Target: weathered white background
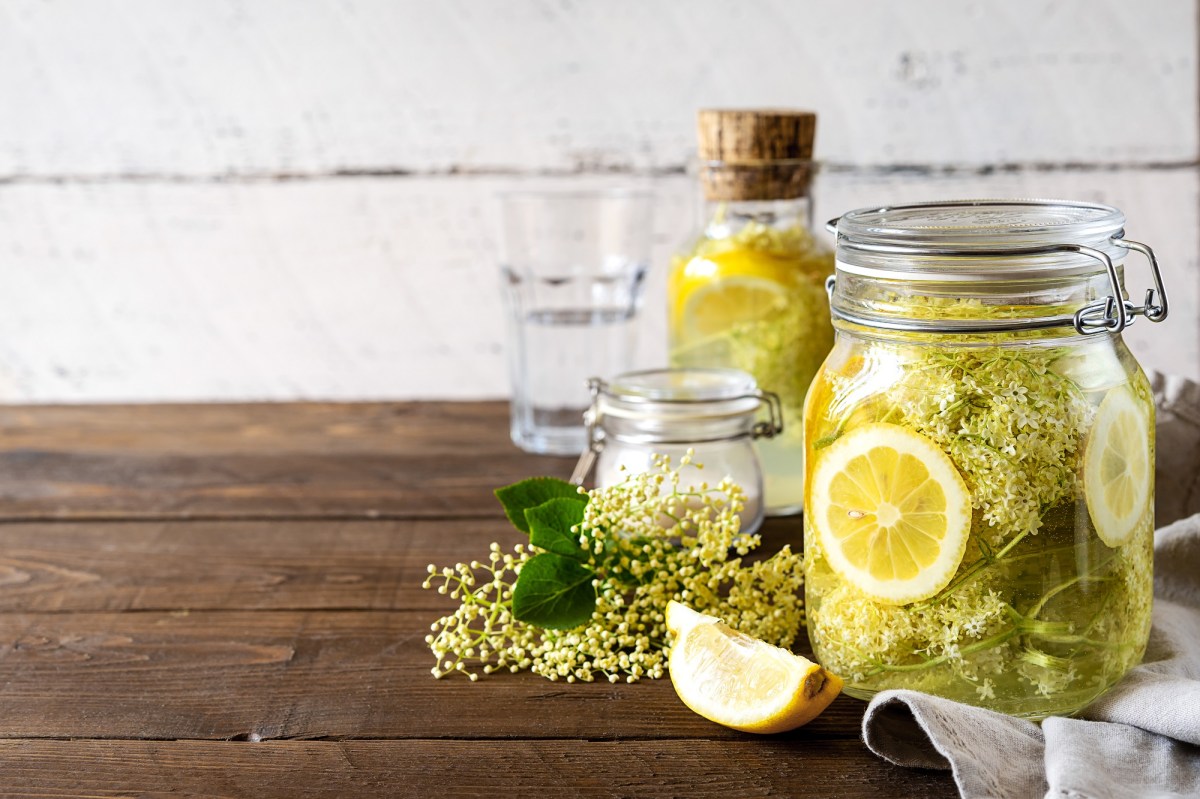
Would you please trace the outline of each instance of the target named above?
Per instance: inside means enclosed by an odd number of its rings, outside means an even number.
[[[1155,245],[1168,272],[1173,316],[1161,327],[1141,322],[1127,336],[1147,367],[1200,377],[1200,127],[1195,0],[1046,0],[819,3],[794,0],[503,0],[0,0],[0,401],[487,397],[507,394],[495,256],[494,193],[515,183],[644,183],[657,193],[655,279],[650,283],[643,322],[646,366],[663,359],[664,265],[695,219],[694,183],[682,172],[693,148],[693,111],[700,106],[792,105],[820,111],[818,220],[855,206],[900,200],[976,196],[1058,196],[1111,202],[1127,211],[1129,236]]]

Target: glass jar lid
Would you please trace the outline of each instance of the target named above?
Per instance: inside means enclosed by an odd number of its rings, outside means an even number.
[[[571,482],[580,483],[589,471],[596,455],[609,440],[642,444],[689,445],[773,436],[783,431],[782,410],[777,394],[759,389],[753,376],[739,370],[712,368],[688,368],[684,369],[659,369],[624,373],[608,382],[596,377],[589,381],[594,403],[585,414],[589,445],[577,466]],[[759,418],[764,407],[767,411],[767,419]]]
[[[927,280],[966,281],[1024,279],[1050,274],[1057,276],[1100,273],[1105,269],[1103,262],[1069,245],[1095,249],[1115,260],[1123,259],[1127,251],[1116,242],[1124,236],[1125,215],[1119,210],[1107,205],[1056,200],[1010,199],[1006,200],[967,200],[908,204],[854,210],[830,223],[838,238],[838,267],[847,273],[878,277],[917,277]]]
[[[857,209],[829,222],[826,228],[837,235],[836,275],[872,280],[988,286],[1061,279],[1067,281],[1097,277],[1108,292],[1069,313],[1040,318],[967,320],[950,323],[889,321],[882,327],[931,330],[942,332],[1007,330],[1072,326],[1081,334],[1122,331],[1138,314],[1159,322],[1167,316],[1166,296],[1155,256],[1149,246],[1124,239],[1125,214],[1113,207],[1095,203],[1033,199],[989,199],[930,202]],[[1121,265],[1130,250],[1143,254],[1150,262],[1154,287],[1147,291],[1144,305],[1138,306],[1126,300]],[[870,326],[872,321],[839,307],[839,297],[833,296],[833,315]],[[958,293],[970,296],[973,290],[962,287]],[[833,294],[836,277],[828,286]]]
[[[679,421],[711,419],[753,414],[762,403],[755,379],[747,373],[732,369],[691,369],[661,369],[625,373],[608,382],[594,381],[597,410],[603,415],[639,419],[666,416]]]

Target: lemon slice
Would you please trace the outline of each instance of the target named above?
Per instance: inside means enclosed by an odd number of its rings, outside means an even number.
[[[670,295],[673,299],[672,317],[679,331],[689,339],[724,334],[732,325],[757,320],[786,305],[789,288],[797,278],[797,266],[794,259],[783,258],[752,248],[737,247],[692,258],[671,278]]]
[[[714,281],[698,287],[691,292],[684,307],[683,314],[684,323],[690,335],[702,337],[719,334],[738,324],[759,319],[786,306],[787,294],[785,287],[771,280],[747,276],[737,276]]]
[[[673,639],[669,662],[669,673],[677,694],[689,708],[709,720],[738,730],[765,734],[787,731],[809,722],[823,711],[841,691],[842,680],[819,665],[783,649],[737,632],[714,617],[699,613],[673,600],[667,607],[666,620]]]
[[[1100,405],[1085,447],[1083,479],[1086,502],[1096,532],[1103,542],[1111,547],[1119,546],[1127,541],[1148,506],[1152,471],[1150,458],[1148,421],[1137,400],[1125,385],[1110,389]]]
[[[858,427],[838,439],[821,454],[813,472],[810,504],[821,547],[834,570],[870,597],[887,604],[904,604],[931,597],[950,582],[963,556],[971,523],[971,505],[969,491],[951,459],[931,439],[904,427],[882,422]]]

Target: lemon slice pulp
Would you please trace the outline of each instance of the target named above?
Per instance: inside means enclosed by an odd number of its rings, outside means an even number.
[[[818,455],[812,478],[810,504],[821,547],[833,569],[867,595],[886,604],[905,604],[931,597],[948,584],[962,560],[971,523],[971,503],[968,489],[952,460],[931,439],[902,426],[876,422],[851,430]]]
[[[757,277],[739,276],[713,282],[697,288],[690,295],[683,311],[684,323],[692,336],[708,336],[718,334],[737,324],[756,320],[784,307],[787,300],[786,290],[777,283]]]
[[[682,332],[691,337],[718,336],[734,325],[759,319],[786,306],[788,287],[794,278],[795,266],[786,260],[757,250],[739,248],[692,259],[687,263],[671,289],[675,304],[675,316]]]
[[[1110,547],[1119,546],[1127,541],[1149,505],[1152,470],[1149,445],[1150,431],[1148,421],[1137,400],[1126,386],[1118,386],[1109,391],[1100,405],[1085,447],[1083,475],[1085,499],[1093,525],[1102,541]]]
[[[666,620],[673,637],[669,666],[670,677],[679,697],[690,709],[714,722],[746,732],[773,733],[794,729],[810,721],[822,712],[842,690],[841,679],[817,664],[783,649],[737,632],[714,617],[699,613],[673,600],[667,607]]]

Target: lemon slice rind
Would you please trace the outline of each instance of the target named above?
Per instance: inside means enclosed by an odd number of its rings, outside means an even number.
[[[1109,390],[1099,407],[1085,446],[1083,461],[1083,480],[1085,499],[1092,522],[1098,536],[1109,547],[1118,547],[1127,542],[1145,513],[1150,501],[1150,481],[1152,472],[1149,448],[1149,426],[1144,412],[1128,387],[1123,385]]]
[[[713,722],[741,731],[767,734],[787,731],[806,724],[822,712],[841,691],[842,680],[819,665],[783,649],[737,632],[714,617],[701,614],[673,600],[667,607],[667,625],[673,636],[669,665],[670,676],[678,696],[691,710]]]
[[[963,557],[971,524],[971,496],[953,461],[932,440],[908,428],[886,423],[872,423],[851,430],[826,448],[814,469],[810,499],[813,523],[818,533],[820,546],[832,568],[864,594],[884,604],[902,605],[930,598],[947,585],[954,576]],[[914,535],[911,524],[901,536],[894,517],[881,524],[875,514],[878,509],[881,516],[899,514],[904,521],[903,511],[866,507],[847,510],[834,502],[835,479],[841,486],[855,479],[846,469],[862,467],[864,457],[900,464],[904,455],[914,457],[928,474],[917,486],[944,507],[916,512],[924,520],[940,515],[944,522],[934,535],[919,531],[915,533],[931,540],[922,542],[928,549],[936,541],[937,555],[931,562],[919,564],[906,548],[904,537]],[[888,496],[906,504],[914,488],[907,474],[898,473],[866,481],[865,492],[894,491],[901,493],[901,497]],[[881,579],[870,572],[869,564],[876,559],[908,558],[917,572],[911,576]],[[842,539],[834,528],[838,524],[855,527],[860,543],[865,535],[868,563],[856,563],[844,552]]]

